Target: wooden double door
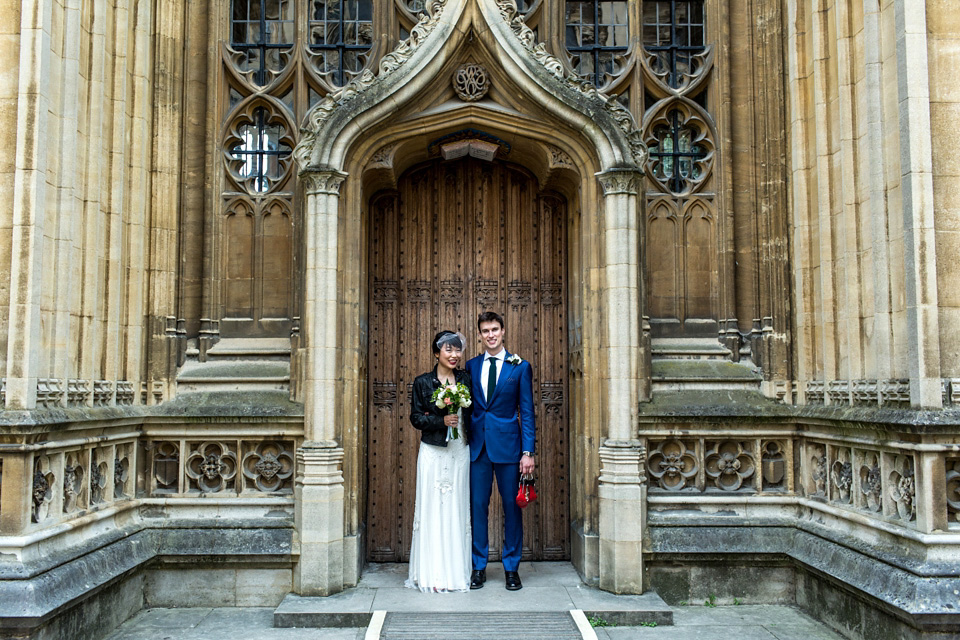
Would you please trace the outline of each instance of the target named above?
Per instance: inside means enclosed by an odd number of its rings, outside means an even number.
[[[566,283],[566,202],[560,195],[540,192],[536,178],[516,165],[467,159],[449,162],[436,161],[410,169],[400,180],[397,191],[377,193],[370,201],[369,399],[368,406],[367,560],[374,561],[408,561],[414,511],[419,434],[409,422],[411,389],[414,378],[434,366],[430,343],[439,329],[460,330],[467,338],[466,358],[482,351],[475,324],[479,312],[496,310],[505,318],[505,346],[533,364],[538,490],[540,500],[524,510],[524,559],[569,559],[569,518]],[[503,534],[501,505],[496,490],[490,508],[491,560],[499,560]]]

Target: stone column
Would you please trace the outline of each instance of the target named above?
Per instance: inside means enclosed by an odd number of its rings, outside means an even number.
[[[305,440],[297,453],[297,471],[295,487],[295,525],[300,544],[300,557],[294,574],[294,590],[301,595],[329,595],[343,590],[344,489],[342,473],[343,449],[337,444],[335,422],[337,413],[336,390],[337,382],[338,216],[340,187],[347,176],[343,172],[327,170],[304,172],[301,176],[305,189],[305,284],[302,332],[305,348],[304,379],[300,382],[305,406]]]
[[[642,447],[636,437],[638,402],[647,399],[649,375],[641,332],[644,294],[640,272],[642,263],[641,236],[642,214],[637,195],[642,176],[638,171],[617,169],[597,174],[604,193],[603,205],[604,281],[602,318],[605,343],[602,347],[606,367],[602,381],[607,438],[600,449],[601,470],[599,480],[599,582],[602,589],[616,593],[643,593],[643,564],[641,544],[645,518],[645,487],[641,474]]]

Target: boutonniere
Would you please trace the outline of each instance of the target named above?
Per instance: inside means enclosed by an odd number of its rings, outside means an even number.
[[[512,354],[505,360],[509,363],[513,365],[518,365],[523,362],[522,358],[516,354]]]

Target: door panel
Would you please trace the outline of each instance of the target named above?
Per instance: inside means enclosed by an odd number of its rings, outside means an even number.
[[[401,178],[397,192],[380,193],[371,200],[370,293],[367,537],[369,561],[404,561],[408,560],[415,497],[416,467],[419,434],[409,423],[410,388],[414,377],[433,367],[430,340],[441,327],[460,331],[468,338],[467,354],[472,357],[482,350],[474,323],[483,310],[495,310],[505,317],[506,347],[533,364],[537,433],[539,501],[524,511],[524,559],[564,559],[569,557],[568,460],[566,382],[566,205],[562,197],[539,193],[536,179],[518,166],[467,159],[453,162],[434,162],[411,169]],[[491,560],[499,559],[503,527],[500,500],[495,490],[490,510]]]

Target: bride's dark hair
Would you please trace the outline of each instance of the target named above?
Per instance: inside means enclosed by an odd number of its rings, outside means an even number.
[[[436,334],[432,342],[432,351],[434,355],[440,354],[440,349],[439,344],[442,338],[449,336],[454,336],[454,338],[447,340],[449,342],[462,350],[464,346],[456,333],[448,330],[442,330]]]

